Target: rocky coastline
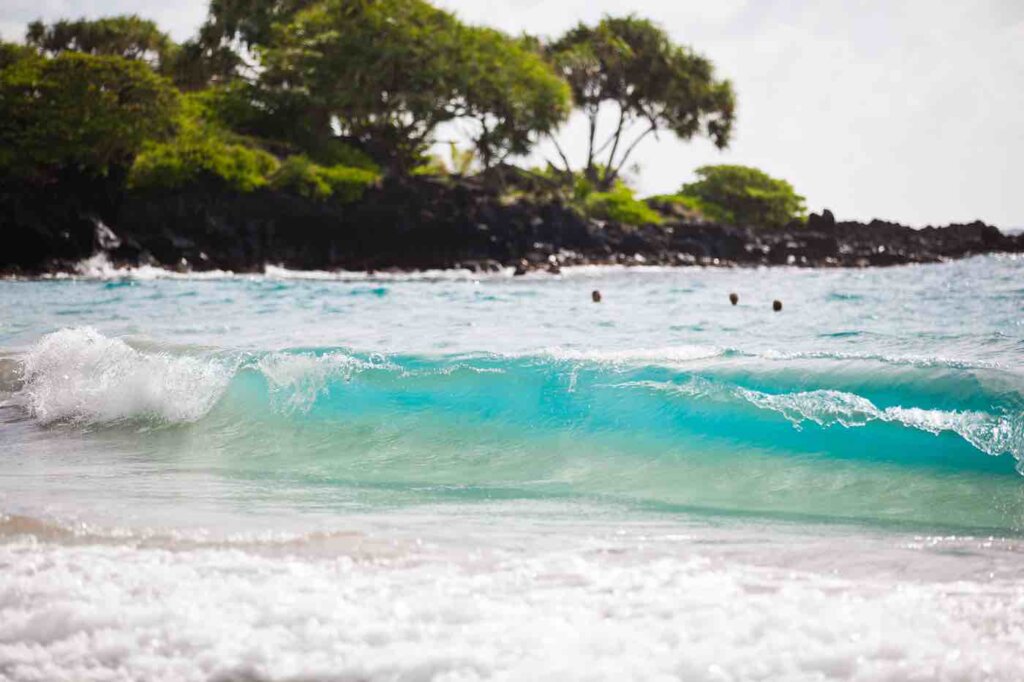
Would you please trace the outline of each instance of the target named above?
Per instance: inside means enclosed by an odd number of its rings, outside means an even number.
[[[556,200],[513,199],[479,183],[449,179],[419,178],[386,182],[370,191],[358,202],[347,204],[317,201],[290,194],[263,190],[242,194],[202,185],[176,191],[132,192],[120,196],[52,197],[43,192],[7,191],[0,197],[1,274],[23,276],[73,271],[80,261],[101,252],[118,267],[149,265],[188,271],[223,270],[259,273],[268,263],[298,270],[350,270],[369,271],[461,268],[486,272],[513,266],[518,273],[539,269],[557,273],[561,267],[588,264],[732,266],[864,267],[936,262],[992,252],[1024,252],[1024,235],[1010,235],[982,222],[918,229],[878,220],[867,223],[837,221],[828,210],[782,229],[723,225],[705,221],[672,206],[658,207],[666,217],[664,224],[637,227],[585,218],[574,208]]]

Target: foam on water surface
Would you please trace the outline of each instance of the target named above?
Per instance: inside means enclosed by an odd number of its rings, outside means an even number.
[[[57,544],[14,535],[0,543],[0,621],[0,671],[17,680],[130,679],[591,680],[750,680],[1017,679],[1024,650],[1024,588],[1010,573],[984,581],[904,575],[896,584],[882,572],[825,573],[804,568],[753,563],[722,553],[732,534],[724,528],[714,545],[707,534],[627,527],[617,532],[547,524],[503,544],[492,536],[478,545],[412,544],[402,553],[385,557],[272,555],[243,548],[137,547],[127,544]],[[892,556],[892,563],[927,551],[875,543],[855,548]],[[439,517],[467,539],[485,538],[479,529]],[[985,542],[960,540],[949,547],[970,547],[982,557]],[[769,531],[761,540],[782,540]]]
[[[0,522],[0,678],[28,680],[98,679],[240,680],[785,679],[789,680],[1020,679],[1024,676],[1024,564],[1019,543],[1024,529],[1024,363],[1024,259],[989,257],[942,265],[856,271],[583,268],[516,278],[507,273],[296,273],[269,267],[264,275],[121,272],[97,260],[69,279],[0,282],[0,513],[21,515]]]

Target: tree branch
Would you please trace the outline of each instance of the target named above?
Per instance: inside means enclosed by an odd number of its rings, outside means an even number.
[[[566,155],[562,149],[554,135],[552,133],[548,133],[548,137],[550,138],[554,145],[558,154],[561,158],[563,162],[566,174],[571,177],[572,175],[571,165]]]
[[[606,182],[612,182],[619,174],[631,154],[640,142],[648,135],[657,131],[657,127],[653,123],[627,147],[617,166],[613,165],[614,159],[610,158],[609,168],[607,172]]]
[[[617,128],[616,131],[609,135],[599,148],[595,150],[594,155],[597,156],[604,152],[608,147],[615,139],[616,132],[618,132],[620,128]],[[620,121],[619,125],[620,127],[624,125],[624,119],[620,111]]]
[[[594,145],[597,128],[597,115],[598,111],[596,107],[591,107],[588,112],[589,126],[589,135],[587,161],[585,171],[585,175],[589,176],[593,167],[593,161],[595,153],[594,149]]]
[[[611,151],[608,157],[608,161],[602,174],[601,183],[600,183],[605,190],[618,172],[612,173],[613,169],[614,159],[620,143],[626,117],[626,109],[619,103],[620,111],[619,121],[617,126]]]

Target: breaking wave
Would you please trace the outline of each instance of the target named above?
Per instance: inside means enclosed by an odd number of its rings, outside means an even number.
[[[385,424],[415,430],[446,421],[464,438],[491,441],[505,437],[511,449],[523,438],[543,437],[656,444],[659,452],[693,448],[697,442],[850,458],[979,466],[976,455],[1011,456],[1024,473],[1024,400],[1019,388],[988,389],[983,369],[863,366],[863,375],[822,370],[820,364],[778,367],[779,360],[756,361],[714,348],[693,347],[608,354],[566,354],[519,357],[476,355],[442,357],[365,355],[341,349],[316,349],[261,353],[159,348],[104,336],[89,327],[50,333],[17,359],[20,383],[7,399],[41,424],[108,425],[139,420],[168,425],[198,423],[217,413],[219,422],[293,429],[297,423],[318,425]],[[870,441],[857,434],[871,428]]]

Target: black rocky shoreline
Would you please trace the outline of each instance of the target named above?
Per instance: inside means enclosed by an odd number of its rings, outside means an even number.
[[[188,271],[224,270],[260,273],[268,262],[295,270],[401,271],[458,268],[486,272],[514,266],[517,273],[589,264],[615,264],[733,266],[865,267],[937,262],[993,252],[1024,252],[1024,235],[1008,235],[982,222],[918,229],[878,220],[868,223],[836,221],[829,210],[782,229],[722,225],[700,220],[670,204],[659,207],[666,216],[665,224],[636,227],[589,219],[560,201],[512,200],[490,188],[474,182],[420,178],[382,183],[354,204],[340,205],[262,189],[245,195],[200,185],[173,192],[133,192],[114,197],[52,197],[41,191],[5,192],[0,198],[0,274],[30,276],[73,271],[79,262],[100,252],[119,268],[150,265]]]

